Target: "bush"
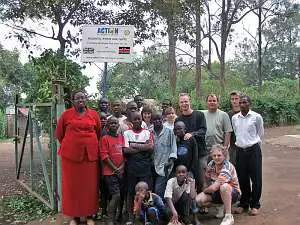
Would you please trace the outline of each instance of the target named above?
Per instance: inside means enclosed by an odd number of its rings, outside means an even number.
[[[300,121],[300,96],[297,90],[296,82],[294,80],[286,79],[277,79],[279,80],[265,82],[264,86],[261,90],[257,87],[249,87],[244,89],[244,92],[251,97],[252,100],[253,110],[259,112],[263,116],[265,124],[268,125],[294,124]]]
[[[300,120],[300,97],[295,80],[287,79],[286,78],[273,81],[266,81],[263,88],[261,89],[255,86],[246,87],[237,77],[229,76],[227,80],[227,88],[224,96],[220,96],[220,108],[224,111],[229,111],[231,107],[229,95],[232,90],[240,90],[243,95],[248,95],[252,100],[252,109],[263,116],[265,125],[269,126],[274,125],[289,125],[298,123]],[[208,85],[201,91],[206,95],[210,93],[214,93],[220,95],[216,80],[204,81],[203,84]],[[197,101],[196,102],[192,96],[192,104],[195,109],[201,109],[206,108],[205,97]]]

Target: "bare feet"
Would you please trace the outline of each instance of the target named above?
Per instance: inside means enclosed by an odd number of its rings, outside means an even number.
[[[74,219],[72,219],[69,223],[69,225],[78,225],[77,221]]]
[[[95,225],[95,223],[93,219],[87,219],[87,225]]]
[[[259,209],[253,208],[249,211],[249,215],[251,216],[255,216],[259,214]]]
[[[235,214],[241,214],[245,212],[245,209],[242,207],[234,207],[236,208],[232,208],[232,212]]]

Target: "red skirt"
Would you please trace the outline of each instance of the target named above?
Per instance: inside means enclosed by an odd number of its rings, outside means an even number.
[[[62,156],[62,210],[65,215],[73,217],[83,217],[90,216],[97,213],[99,206],[99,197],[98,199],[99,191],[98,187],[99,183],[98,175],[99,173],[99,168],[98,161],[89,161],[86,154],[84,160],[80,162],[75,162],[68,159]]]

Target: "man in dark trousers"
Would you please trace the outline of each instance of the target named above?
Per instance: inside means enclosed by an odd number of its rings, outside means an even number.
[[[251,103],[251,99],[247,96],[242,96],[239,103],[240,107],[240,112],[236,114],[232,117],[232,123],[236,138],[235,144],[237,147],[237,166],[236,166],[242,194],[241,197],[239,207],[234,210],[237,213],[241,213],[250,208],[249,215],[255,216],[259,214],[261,193],[262,193],[262,161],[261,144],[264,133],[263,120],[261,115],[255,112],[250,109]],[[249,184],[251,179],[252,186]]]
[[[207,164],[208,153],[206,149],[205,140],[206,129],[207,130],[205,117],[203,113],[199,111],[191,109],[190,96],[186,93],[181,93],[179,97],[179,104],[181,112],[180,116],[176,118],[175,122],[180,121],[184,122],[186,129],[186,133],[184,139],[186,140],[192,137],[196,139],[198,147],[198,163],[200,173],[199,177],[195,177],[196,181],[197,188],[197,192],[201,192],[203,188],[205,171]]]

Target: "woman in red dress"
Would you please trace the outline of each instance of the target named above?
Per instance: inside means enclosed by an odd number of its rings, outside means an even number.
[[[100,119],[97,112],[86,107],[86,96],[84,91],[81,90],[73,92],[72,97],[74,107],[65,111],[59,119],[56,130],[56,135],[61,145],[58,153],[62,159],[62,209],[64,214],[73,218],[70,222],[70,225],[78,225],[80,221],[80,217],[87,217],[87,225],[94,225],[91,215],[96,214],[99,207],[98,204],[98,180],[99,167],[98,163],[99,153],[99,146],[98,142],[100,137],[101,129]]]

